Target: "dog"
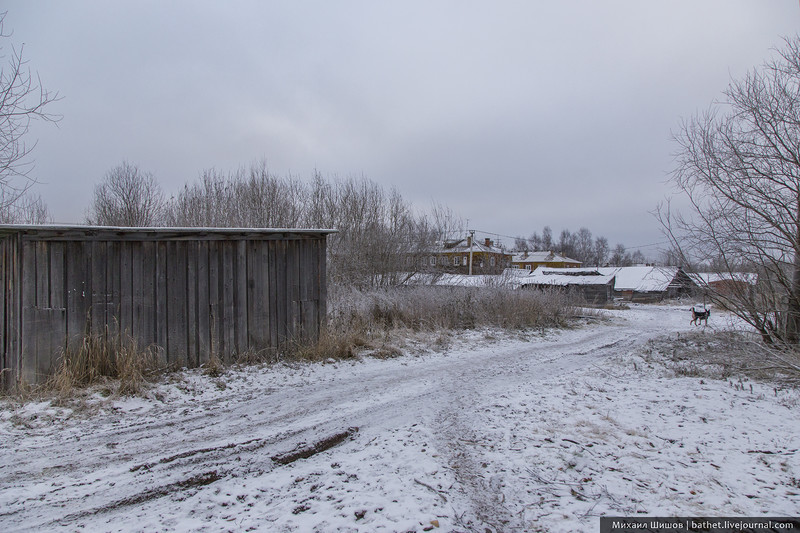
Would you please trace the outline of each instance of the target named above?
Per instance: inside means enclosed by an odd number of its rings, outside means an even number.
[[[691,324],[698,326],[704,321],[707,327],[708,318],[710,317],[710,309],[707,309],[699,311],[693,306],[691,310],[692,312],[692,319],[690,323]]]

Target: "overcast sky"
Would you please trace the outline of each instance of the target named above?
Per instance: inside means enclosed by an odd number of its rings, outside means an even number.
[[[328,176],[363,176],[401,192],[416,207],[427,210],[434,201],[450,207],[481,232],[527,236],[549,224],[555,232],[587,226],[593,233],[632,247],[663,241],[651,210],[672,191],[667,181],[675,146],[670,139],[680,120],[706,108],[730,82],[771,56],[771,49],[800,30],[800,4],[797,0],[411,1],[53,1],[5,0],[6,26],[45,86],[64,97],[50,109],[64,116],[58,127],[42,123],[31,129],[39,190],[57,222],[82,222],[96,185],[108,170],[125,160],[153,173],[170,194],[211,166],[226,172],[265,158],[272,173],[310,178],[315,168]]]

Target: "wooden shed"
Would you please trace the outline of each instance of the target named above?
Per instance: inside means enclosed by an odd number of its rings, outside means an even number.
[[[614,285],[615,279],[614,275],[603,275],[597,269],[561,268],[553,268],[539,267],[527,276],[518,277],[517,282],[521,288],[557,288],[579,294],[588,304],[597,305],[604,305],[613,299]]]
[[[333,230],[186,228],[121,228],[78,226],[22,226],[0,225],[0,275],[4,298],[0,307],[0,345],[3,388],[22,382],[35,385],[54,370],[61,355],[91,334],[107,337],[130,335],[140,346],[156,346],[165,365],[195,367],[209,360],[212,354],[226,362],[242,354],[276,349],[285,341],[300,338],[316,338],[326,314],[326,238]]]

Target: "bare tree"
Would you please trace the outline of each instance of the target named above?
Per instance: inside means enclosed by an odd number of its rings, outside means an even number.
[[[759,274],[758,290],[745,289],[711,294],[758,330],[766,343],[796,346],[800,340],[800,39],[787,40],[776,57],[740,80],[733,80],[724,93],[724,99],[705,112],[683,123],[675,138],[678,144],[677,165],[672,177],[679,191],[690,204],[685,213],[674,213],[667,204],[660,207],[658,215],[673,247],[687,264],[714,261],[732,280],[736,271],[744,266]],[[744,285],[731,283],[730,288]]]
[[[45,89],[37,75],[32,74],[23,56],[23,47],[17,48],[10,44],[6,47],[0,45],[0,54],[10,48],[10,53],[4,53],[0,58],[1,63],[0,70],[0,193],[0,209],[9,206],[20,200],[33,183],[30,173],[33,164],[29,157],[35,145],[25,142],[32,120],[39,119],[50,122],[56,122],[61,118],[46,111],[47,106],[58,99],[58,94]],[[6,33],[4,24],[6,12],[0,14],[0,42],[10,40],[10,33]]]
[[[44,224],[50,221],[50,214],[47,206],[39,195],[34,195],[29,191],[20,196],[16,192],[6,193],[8,192],[0,189],[0,223],[7,224]],[[5,198],[5,194],[10,194],[13,198]]]
[[[94,200],[88,211],[86,219],[88,224],[129,227],[144,227],[161,225],[165,221],[167,204],[160,186],[152,174],[141,170],[137,166],[127,162],[123,163],[109,171],[102,182],[95,187]]]
[[[603,266],[606,264],[610,252],[609,245],[607,238],[603,237],[596,237],[594,245],[594,261],[597,266]]]
[[[614,266],[626,266],[626,250],[624,244],[617,244],[613,250],[609,259],[609,263]]]
[[[574,237],[575,239],[575,256],[571,256],[583,263],[592,263],[594,260],[594,254],[593,237],[591,231],[585,227],[581,227],[578,232]]]
[[[397,284],[418,270],[422,256],[430,252],[433,243],[447,233],[458,221],[451,211],[437,205],[430,216],[417,214],[395,189],[388,191],[362,176],[345,179],[325,179],[318,171],[308,183],[293,177],[280,178],[269,173],[264,163],[256,163],[246,171],[241,169],[227,175],[214,170],[204,171],[199,182],[185,187],[169,207],[170,224],[182,226],[239,227],[283,227],[334,228],[339,231],[328,238],[328,275],[337,283],[374,287]]]

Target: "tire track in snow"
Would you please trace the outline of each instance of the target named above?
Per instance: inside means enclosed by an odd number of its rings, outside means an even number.
[[[246,475],[250,472],[263,472],[276,467],[270,457],[305,442],[354,425],[380,432],[424,417],[436,421],[453,420],[437,444],[454,457],[460,452],[466,465],[459,474],[478,520],[485,521],[493,501],[480,500],[492,487],[483,483],[476,467],[481,453],[458,445],[470,434],[468,411],[482,394],[491,394],[510,379],[538,379],[556,372],[567,372],[615,348],[642,332],[628,323],[588,329],[578,333],[573,341],[551,340],[483,348],[471,352],[410,359],[400,371],[386,371],[391,364],[375,365],[351,375],[345,366],[334,379],[321,385],[315,380],[282,388],[246,389],[243,393],[219,399],[183,416],[167,405],[137,421],[135,413],[124,413],[118,421],[106,416],[92,424],[92,433],[82,432],[80,425],[42,435],[31,449],[10,448],[1,460],[3,520],[12,526],[35,530],[44,524],[52,506],[69,508],[80,514],[147,495],[159,497],[165,487],[175,486],[204,473]],[[124,477],[124,486],[108,481]],[[16,498],[10,492],[24,483]]]

